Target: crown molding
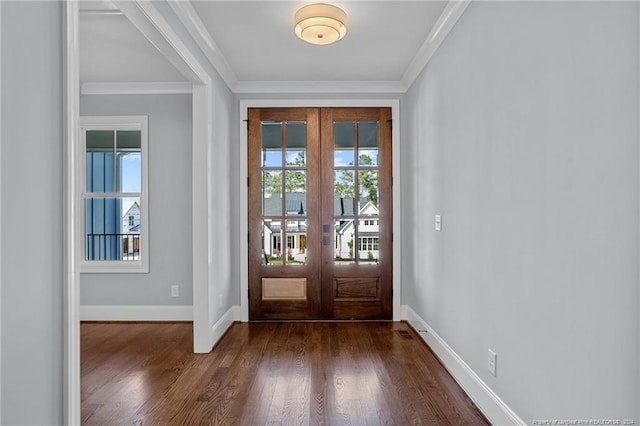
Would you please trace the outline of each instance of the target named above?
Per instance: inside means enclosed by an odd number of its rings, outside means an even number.
[[[79,2],[78,5],[79,14],[82,15],[124,15],[124,13],[119,9],[116,6],[112,1],[106,0],[93,0],[91,1]]]
[[[232,92],[239,94],[245,94],[250,93],[254,94],[265,93],[279,94],[286,93],[390,93],[404,93],[402,82],[386,81],[239,81]]]
[[[142,95],[165,94],[192,94],[192,83],[188,82],[88,82],[82,84],[80,94],[83,95]]]
[[[210,81],[210,74],[204,67],[163,15],[153,2],[145,0],[111,0],[118,7],[133,24],[167,59],[189,81],[206,84]]]
[[[471,2],[471,0],[450,0],[447,4],[443,12],[430,33],[405,72],[402,78],[403,92],[407,91],[427,65],[436,51],[448,35]]]
[[[205,26],[197,12],[189,1],[179,0],[167,0],[169,5],[190,35],[203,52],[212,65],[231,90],[233,91],[238,82],[236,75]]]

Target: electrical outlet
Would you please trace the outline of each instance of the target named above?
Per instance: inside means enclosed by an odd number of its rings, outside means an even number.
[[[495,376],[496,376],[496,370],[497,356],[495,352],[490,349],[488,349],[488,369],[491,374]]]
[[[179,285],[172,285],[171,288],[171,297],[179,297]]]

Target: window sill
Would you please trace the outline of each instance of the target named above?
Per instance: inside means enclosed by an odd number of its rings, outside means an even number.
[[[148,264],[146,264],[141,261],[82,261],[80,267],[80,273],[86,274],[97,273],[149,273],[149,269]]]

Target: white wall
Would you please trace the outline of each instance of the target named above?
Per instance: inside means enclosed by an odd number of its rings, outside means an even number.
[[[63,302],[62,267],[63,262],[62,207],[62,93],[61,8],[58,2],[3,2],[1,27],[2,37],[2,164],[1,168],[2,218],[2,328],[1,425],[45,425],[63,424]]]
[[[233,183],[237,170],[233,161],[239,140],[238,129],[239,116],[237,103],[226,85],[216,72],[213,76],[212,92],[214,93],[212,109],[213,113],[212,140],[213,144],[210,154],[211,169],[209,186],[210,190],[210,235],[211,253],[209,266],[210,304],[211,323],[215,324],[230,308],[240,304],[238,242],[237,233],[240,214],[232,201],[236,195],[235,191],[236,187]]]
[[[149,184],[150,268],[148,274],[81,274],[81,305],[193,305],[192,268],[192,211],[191,178],[192,128],[191,95],[122,95],[118,96],[81,96],[80,103],[81,115],[149,115]],[[170,285],[180,285],[180,297],[171,297]]]
[[[634,2],[473,2],[408,93],[403,108],[403,242],[403,301],[416,311],[526,423],[536,419],[634,419],[638,423],[638,337],[638,5]],[[488,347],[498,353],[497,377],[490,376],[486,368]],[[433,232],[433,214],[442,214],[443,232]]]
[[[192,98],[193,128],[192,161],[190,173],[194,206],[192,210],[192,220],[196,227],[192,236],[192,276],[195,299],[193,308],[194,324],[194,349],[198,352],[208,352],[213,344],[235,317],[233,306],[239,303],[238,273],[238,260],[234,255],[237,236],[232,227],[238,215],[230,201],[231,195],[231,176],[234,166],[231,162],[232,145],[238,142],[238,131],[235,125],[239,120],[235,99],[226,85],[168,3],[164,2],[136,6],[121,1],[117,5],[122,8],[139,28],[153,39],[154,43],[188,79],[194,82]],[[156,22],[150,27],[147,18],[152,18]],[[181,51],[174,53],[173,47]]]

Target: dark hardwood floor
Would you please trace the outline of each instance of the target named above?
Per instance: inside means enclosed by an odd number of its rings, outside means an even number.
[[[405,323],[353,323],[282,322],[278,323],[236,323],[210,354],[192,354],[192,323],[82,323],[81,331],[82,422],[87,425],[181,425],[185,424],[268,425],[482,425],[489,424],[419,337]]]

